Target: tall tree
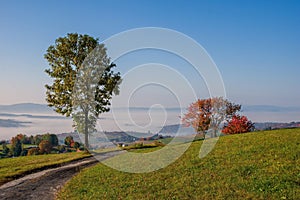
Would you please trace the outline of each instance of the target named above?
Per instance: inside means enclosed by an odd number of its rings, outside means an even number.
[[[116,65],[110,62],[110,60],[106,53],[106,49],[103,44],[99,44],[98,39],[96,39],[87,35],[80,35],[76,33],[70,33],[65,37],[61,37],[56,40],[54,45],[49,47],[45,56],[51,68],[44,71],[53,79],[53,85],[46,85],[46,92],[48,105],[55,108],[54,110],[62,115],[71,116],[74,122],[74,125],[79,132],[85,134],[85,147],[89,148],[88,137],[89,133],[95,130],[96,121],[99,114],[109,111],[110,101],[113,94],[118,94],[119,85],[121,78],[119,73],[112,70]]]
[[[198,134],[202,133],[204,137],[206,132],[210,129],[212,129],[212,137],[216,137],[216,133],[220,126],[222,122],[229,119],[237,112],[241,109],[241,105],[233,103],[227,100],[222,97],[214,97],[216,98],[203,99],[199,99],[195,102],[190,105],[187,112],[183,117],[182,122],[187,126],[192,126]]]

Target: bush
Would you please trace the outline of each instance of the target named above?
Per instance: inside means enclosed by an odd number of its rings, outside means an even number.
[[[230,121],[229,121],[227,125],[225,125],[222,131],[222,133],[227,134],[236,134],[249,132],[253,130],[254,128],[254,124],[245,116],[234,115]]]
[[[160,141],[156,140],[155,140],[153,144],[158,147],[159,146],[165,146],[165,144]]]
[[[9,154],[10,149],[7,147],[6,143],[3,143],[2,146],[2,150],[3,148],[2,152],[5,156]]]
[[[59,145],[58,147],[57,145],[57,150],[61,153],[65,152],[66,150],[65,146],[63,145]]]
[[[84,151],[85,149],[83,145],[82,144],[79,148],[80,151]]]
[[[29,156],[34,155],[38,155],[39,153],[39,148],[31,148],[30,150],[29,148],[27,155]]]
[[[71,136],[67,136],[65,139],[64,144],[65,142],[65,146],[66,145],[69,147],[71,147],[72,143],[74,143],[73,137]]]
[[[0,145],[6,144],[6,141],[5,140],[1,140],[0,143]]]
[[[28,154],[28,150],[27,149],[23,149],[21,152],[20,156],[26,156]]]
[[[42,140],[44,141],[41,141],[39,145],[40,153],[42,154],[46,153],[47,154],[51,153],[52,147],[51,143],[47,140]]]
[[[138,149],[139,148],[143,148],[144,144],[142,143],[137,143],[133,146]]]
[[[73,148],[78,149],[80,147],[80,143],[78,142],[74,142],[72,146]]]
[[[73,149],[68,147],[67,149],[66,147],[66,152],[74,152],[74,150]]]

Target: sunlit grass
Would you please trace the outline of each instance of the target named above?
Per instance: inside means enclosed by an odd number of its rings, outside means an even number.
[[[74,160],[81,158],[90,156],[91,155],[83,152],[73,152],[75,153],[53,154],[44,155],[28,156],[12,158],[4,158],[0,159],[0,184],[2,184],[11,180],[24,174],[27,174],[34,170],[38,170],[39,169],[56,165]]]
[[[172,164],[167,167],[160,170],[149,173],[136,174],[121,172],[110,168],[100,163],[93,167],[84,170],[72,179],[59,194],[58,199],[246,199],[300,199],[300,129],[287,129],[283,130],[266,131],[221,137],[213,151],[209,155],[202,159],[199,158],[199,150],[203,141],[193,142],[191,146],[182,157]],[[140,148],[137,152],[144,152]]]

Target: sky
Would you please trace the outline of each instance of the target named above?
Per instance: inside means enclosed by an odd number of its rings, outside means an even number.
[[[49,66],[43,56],[50,45],[54,44],[56,38],[66,36],[66,34],[75,32],[96,37],[103,41],[113,35],[133,28],[152,27],[161,27],[178,31],[192,38],[204,48],[216,64],[224,81],[227,96],[230,100],[246,105],[261,105],[300,106],[299,78],[300,70],[300,1],[278,1],[274,0],[256,1],[214,1],[179,1],[175,0],[157,1],[134,0],[86,1],[67,0],[63,1],[8,1],[0,0],[0,105],[29,102],[46,104],[44,84],[52,82],[44,71]],[[192,70],[184,70],[180,67],[189,65],[165,53],[150,51],[145,51],[132,57],[132,61],[142,65],[142,61],[149,62],[168,60],[170,65],[182,73],[196,86],[197,82]],[[141,93],[144,100],[154,96],[159,96],[162,98],[151,98],[160,101],[167,99],[158,94],[159,89],[149,89]],[[125,73],[131,63],[129,54],[127,58],[120,59],[119,64],[121,73]],[[197,95],[206,94],[204,84],[201,77]],[[147,106],[156,102],[139,101],[136,92],[137,106]],[[166,100],[165,105],[171,107],[175,105],[173,100]],[[185,96],[184,89],[181,94]]]

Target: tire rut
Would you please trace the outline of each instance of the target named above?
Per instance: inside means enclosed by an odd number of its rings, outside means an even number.
[[[0,187],[0,199],[5,200],[14,200],[18,199],[27,200],[33,200],[37,199],[42,200],[49,200],[54,199],[57,192],[62,188],[64,184],[80,171],[82,169],[94,165],[100,161],[114,156],[123,152],[121,150],[113,152],[98,154],[96,159],[93,157],[85,158],[81,160],[59,167],[44,170],[36,173],[30,174],[18,179],[9,182],[1,186]]]

